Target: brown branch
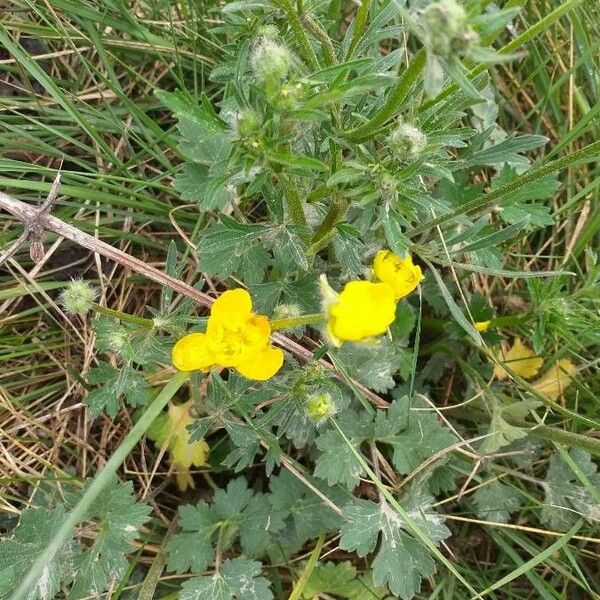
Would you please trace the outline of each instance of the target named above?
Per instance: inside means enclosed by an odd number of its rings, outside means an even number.
[[[81,246],[116,262],[123,266],[143,275],[154,282],[164,285],[206,307],[210,307],[214,301],[212,297],[177,279],[53,216],[48,211],[53,201],[51,197],[57,181],[58,176],[48,197],[40,207],[30,205],[0,191],[0,207],[25,224],[24,235],[32,225],[40,236],[44,229],[55,233]],[[280,333],[275,332],[271,337],[274,342],[304,362],[311,361],[313,353],[295,341]],[[379,396],[358,382],[353,383],[376,407],[387,408],[388,403]],[[320,359],[318,364],[331,371],[343,382],[343,375],[328,361]],[[9,250],[14,253],[18,247],[13,250],[14,243]],[[28,232],[25,240],[31,236]]]

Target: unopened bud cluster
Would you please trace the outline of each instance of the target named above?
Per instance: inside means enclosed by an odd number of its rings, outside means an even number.
[[[447,58],[454,54],[462,55],[467,53],[471,47],[477,43],[478,37],[475,31],[469,26],[467,15],[463,7],[454,0],[440,0],[426,7],[424,14],[424,25],[430,47],[435,54]]]
[[[85,315],[92,307],[97,295],[97,290],[89,282],[82,280],[73,280],[63,289],[60,295],[60,302],[63,308],[67,313],[81,316]]]
[[[257,79],[266,82],[282,81],[287,77],[291,63],[291,56],[288,49],[271,38],[267,36],[262,36],[255,46],[251,58],[251,65]]]
[[[307,416],[312,420],[318,423],[325,420],[336,412],[336,405],[331,395],[326,392],[318,392],[308,396],[305,407]]]
[[[257,81],[261,83],[269,103],[275,110],[286,111],[294,109],[301,98],[304,88],[301,82],[292,80],[291,75],[293,60],[291,52],[277,38],[278,32],[269,28],[263,28],[262,34],[254,46],[251,56],[251,66]]]
[[[389,142],[390,146],[396,155],[400,158],[413,158],[417,156],[424,150],[427,145],[427,136],[419,129],[411,124],[402,122],[393,130],[389,137]]]

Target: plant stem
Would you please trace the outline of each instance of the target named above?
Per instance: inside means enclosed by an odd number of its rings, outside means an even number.
[[[281,180],[283,187],[286,201],[287,211],[293,224],[298,225],[306,225],[307,223],[301,198],[294,187],[288,184],[289,182],[282,177]]]
[[[302,57],[312,69],[316,70],[320,68],[318,60],[303,25],[290,0],[274,0],[274,4],[278,6],[285,12],[297,43],[301,50]]]
[[[92,307],[96,312],[116,319],[134,324],[139,325],[145,328],[154,328],[154,320],[128,314],[126,313],[105,307],[97,303],[93,302]]]
[[[340,219],[345,214],[348,207],[348,203],[344,198],[333,196],[328,212],[312,237],[311,244],[308,251],[308,255],[314,255],[325,245],[331,232]]]
[[[383,125],[390,119],[396,115],[399,106],[406,97],[425,64],[426,53],[422,48],[413,58],[407,69],[403,72],[395,86],[390,93],[386,102],[372,118],[366,123],[345,133],[345,137],[354,142],[359,142],[371,136]]]
[[[42,578],[44,572],[64,543],[70,539],[76,526],[83,521],[91,505],[115,475],[121,465],[150,426],[166,405],[189,377],[188,373],[176,372],[154,400],[148,407],[105,465],[96,475],[91,484],[83,494],[81,498],[68,515],[52,539],[48,540],[48,545],[43,553],[39,556],[14,594],[11,600],[24,600],[29,597]]]
[[[271,320],[270,323],[272,331],[287,329],[292,329],[296,327],[304,325],[319,324],[325,322],[325,317],[320,313],[314,313],[312,314],[308,314],[295,317],[284,318]]]

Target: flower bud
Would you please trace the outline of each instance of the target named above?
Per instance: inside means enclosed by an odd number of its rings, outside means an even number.
[[[268,37],[263,36],[255,46],[251,59],[251,64],[257,78],[262,81],[278,81],[282,80],[287,76],[291,62],[291,57],[288,49]]]
[[[427,144],[427,137],[419,128],[407,123],[399,123],[395,130],[391,134],[389,138],[390,145],[399,158],[413,158],[419,155],[425,148]]]
[[[465,54],[478,38],[477,34],[472,30],[468,23],[468,19],[465,10],[454,0],[440,0],[430,5],[424,10],[425,28],[430,46],[434,53],[443,57],[447,57],[454,53]]]
[[[82,280],[72,280],[62,291],[60,295],[60,302],[64,309],[69,314],[73,314],[83,316],[90,310],[97,295],[97,290],[89,282]]]
[[[330,394],[322,392],[313,394],[307,398],[306,407],[306,413],[311,420],[316,421],[322,421],[335,413],[335,404]]]
[[[303,89],[303,85],[300,83],[294,83],[292,84],[284,84],[269,91],[268,96],[269,102],[277,109],[284,111],[295,109],[302,95]]]
[[[273,319],[285,319],[296,318],[301,315],[301,309],[298,305],[292,304],[283,304],[276,306],[273,312]]]
[[[256,136],[260,129],[260,122],[257,113],[251,109],[243,109],[235,114],[233,125],[236,137],[240,139],[248,139]]]

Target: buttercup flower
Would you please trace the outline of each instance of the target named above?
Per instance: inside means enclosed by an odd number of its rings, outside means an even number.
[[[372,272],[374,277],[378,280],[391,286],[397,299],[403,298],[415,290],[424,278],[420,267],[412,262],[412,258],[408,255],[403,259],[389,250],[381,250],[376,255],[374,260]]]
[[[175,345],[172,352],[172,360],[175,367],[181,371],[208,370],[215,366],[235,368],[244,377],[254,380],[267,380],[276,374],[283,364],[284,355],[282,350],[271,346],[269,340],[271,329],[267,316],[253,314],[252,309],[252,302],[250,294],[241,288],[224,292],[213,304],[205,333],[192,333],[181,338]]]
[[[332,298],[330,293],[329,297],[325,299],[325,311],[328,318],[327,333],[334,345],[340,346],[343,341],[360,341],[384,333],[395,318],[396,302],[393,288],[386,283],[375,283],[368,281],[349,281],[341,293]]]

